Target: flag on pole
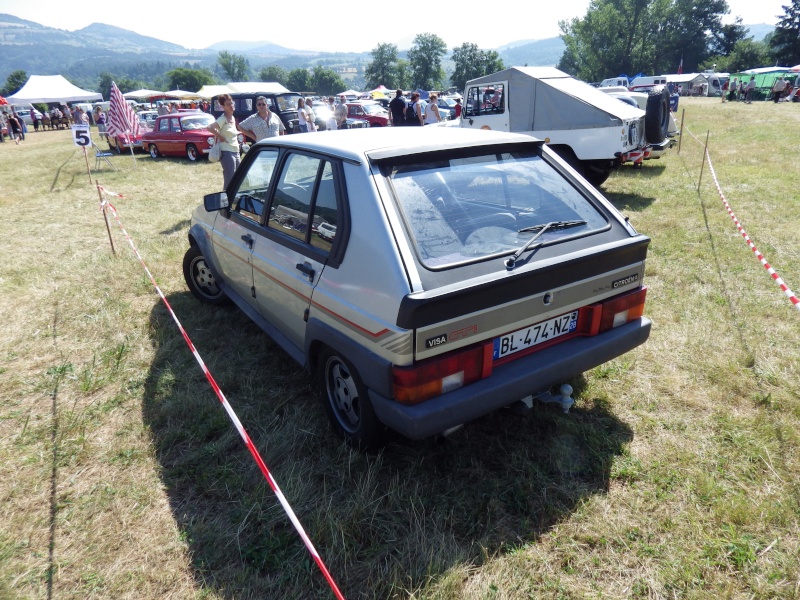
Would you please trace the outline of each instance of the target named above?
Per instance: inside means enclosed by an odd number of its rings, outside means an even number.
[[[111,83],[110,104],[108,114],[107,134],[111,137],[135,137],[141,135],[139,120],[131,107],[125,100],[122,94],[114,82]]]
[[[677,74],[680,75],[683,73],[683,57],[681,56],[680,62],[677,70]]]

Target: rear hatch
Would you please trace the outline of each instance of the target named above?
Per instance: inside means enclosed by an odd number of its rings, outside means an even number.
[[[402,300],[396,325],[414,331],[416,361],[423,361],[465,348],[481,353],[484,360],[496,364],[535,352],[577,336],[591,336],[640,316],[645,294],[642,284],[648,237],[637,234],[622,216],[593,188],[583,185],[542,143],[534,143],[440,151],[380,161],[383,174],[388,177],[398,211],[409,240],[408,265],[414,291]]]

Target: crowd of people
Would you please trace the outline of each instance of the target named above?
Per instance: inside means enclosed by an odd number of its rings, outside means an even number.
[[[740,100],[747,104],[751,104],[758,89],[755,76],[752,74],[746,82],[744,77],[740,79],[735,77],[732,80],[724,82],[722,90],[722,102]],[[770,99],[775,103],[785,100],[791,97],[792,92],[800,85],[800,74],[792,83],[782,76],[775,80],[766,99]]]

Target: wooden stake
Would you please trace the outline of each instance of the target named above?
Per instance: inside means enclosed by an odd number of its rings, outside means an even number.
[[[86,164],[87,169],[87,173],[89,178],[90,186],[92,183],[92,174],[90,168],[87,151],[85,146],[82,146],[82,148]]]
[[[677,154],[680,154],[682,139],[683,139],[684,125],[685,112],[685,108],[683,109],[682,110],[681,119],[681,123],[679,131],[679,142],[678,147]]]
[[[702,160],[698,186],[698,192],[699,194],[704,169],[704,165],[706,160],[708,144],[709,134],[710,136],[710,129],[707,132],[706,140],[704,148],[703,157],[703,162]]]
[[[103,196],[99,182],[95,183],[100,201],[105,222],[112,251],[115,257],[116,253],[111,233],[106,211],[106,204],[102,201],[104,200]]]

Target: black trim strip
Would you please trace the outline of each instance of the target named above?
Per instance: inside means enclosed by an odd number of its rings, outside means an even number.
[[[441,294],[435,292],[424,292],[407,295],[402,299],[398,313],[397,326],[404,329],[415,329],[483,310],[522,298],[538,294],[613,270],[644,261],[650,239],[640,235],[618,246],[567,261],[554,264],[480,285]]]

